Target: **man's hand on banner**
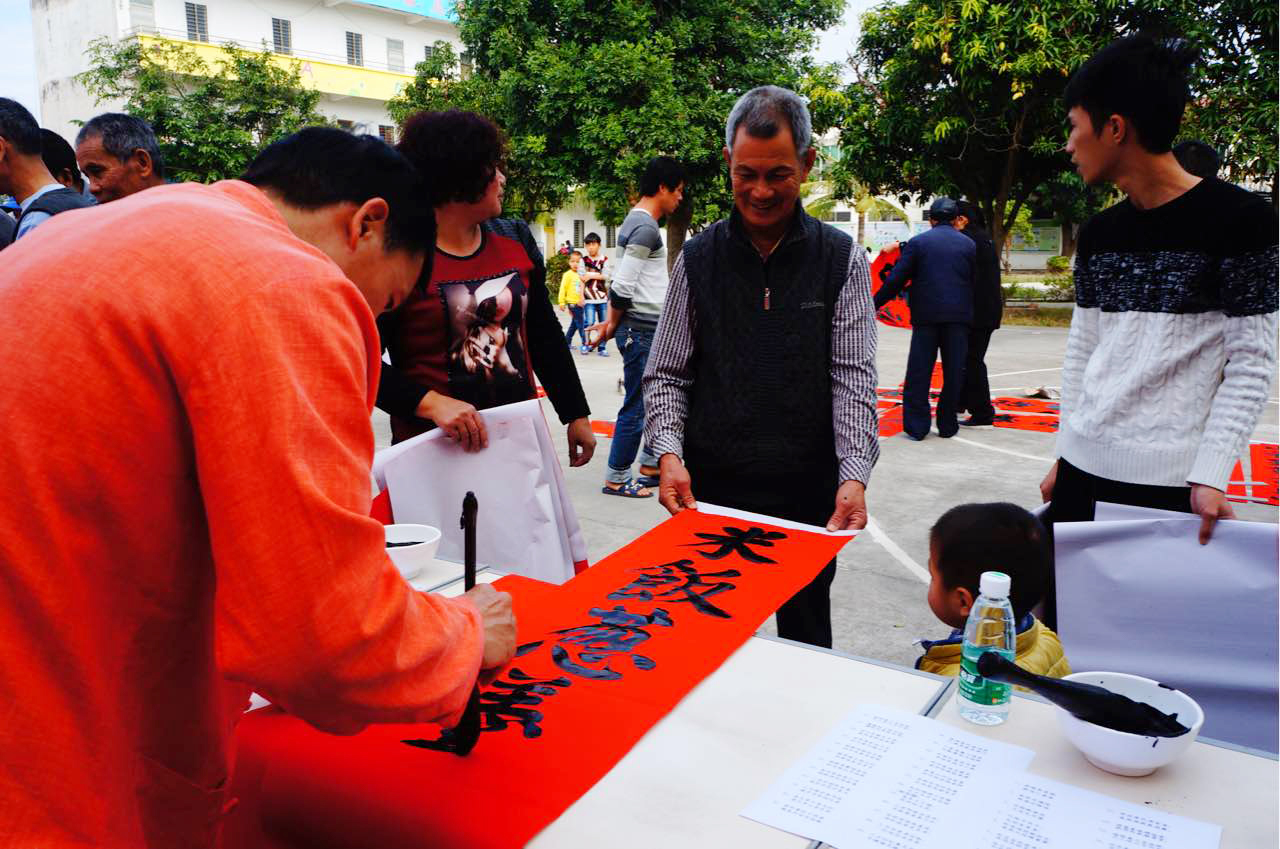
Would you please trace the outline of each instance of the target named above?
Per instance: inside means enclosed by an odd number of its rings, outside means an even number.
[[[1204,546],[1210,540],[1215,522],[1220,519],[1235,519],[1236,515],[1224,492],[1206,485],[1192,484],[1191,488],[1190,503],[1192,511],[1202,518],[1198,541]]]
[[[865,487],[863,483],[855,480],[850,480],[843,483],[837,491],[834,511],[825,528],[830,532],[845,530],[859,530],[865,528],[868,518],[865,497]]]
[[[488,583],[480,583],[463,595],[480,611],[484,631],[481,669],[492,669],[504,665],[514,657],[516,646],[516,621],[512,608],[512,598],[509,593],[497,591]]]
[[[487,432],[484,422],[473,405],[450,397],[432,390],[425,395],[415,412],[418,417],[432,421],[467,451],[479,451],[487,446]]]
[[[572,421],[567,427],[567,439],[569,450],[569,463],[571,467],[578,467],[587,464],[592,458],[596,445],[596,439],[591,427],[589,418],[584,417]]]
[[[671,452],[660,457],[659,466],[660,473],[659,494],[659,502],[673,515],[688,509],[696,509],[697,505],[692,492],[690,475],[680,458]]]

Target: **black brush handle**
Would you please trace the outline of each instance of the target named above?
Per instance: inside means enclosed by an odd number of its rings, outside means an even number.
[[[468,491],[463,499],[462,512],[460,526],[464,533],[464,589],[468,591],[474,588],[476,584],[476,529],[478,509],[478,500],[473,492]]]

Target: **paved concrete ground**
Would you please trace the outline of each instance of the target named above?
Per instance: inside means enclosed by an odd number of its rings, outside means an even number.
[[[1031,508],[1040,502],[1038,485],[1053,458],[1053,434],[991,428],[963,429],[957,438],[943,440],[934,435],[919,444],[901,435],[881,440],[881,457],[868,487],[868,506],[878,532],[862,534],[842,551],[832,592],[835,649],[902,664],[912,664],[919,653],[913,644],[916,639],[944,637],[948,629],[933,617],[926,602],[927,538],[929,526],[949,507],[970,501],[1009,501]],[[611,440],[599,437],[595,457],[586,467],[566,470],[567,483],[584,530],[592,562],[598,561],[667,517],[655,498],[641,501],[601,495],[600,490]],[[1019,396],[1024,388],[1060,384],[1060,369],[1067,331],[1063,328],[1008,327],[994,333],[987,359],[993,393]],[[620,402],[621,358],[611,342],[609,357],[574,355],[595,419],[613,420]],[[910,331],[880,326],[878,361],[880,386],[898,386],[904,374]],[[1278,441],[1277,402],[1268,403],[1254,438],[1270,442]],[[1274,507],[1236,505],[1243,518],[1276,522]],[[376,412],[374,422],[380,446],[390,443],[385,416]],[[544,401],[548,419],[560,440],[564,435],[550,406]],[[762,630],[772,633],[772,620]]]

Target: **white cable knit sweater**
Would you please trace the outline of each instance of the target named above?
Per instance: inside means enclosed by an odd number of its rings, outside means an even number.
[[[1173,201],[1145,212],[1124,201],[1092,218],[1081,232],[1075,276],[1077,299],[1064,362],[1058,454],[1085,471],[1107,479],[1147,485],[1182,486],[1198,482],[1224,491],[1233,466],[1243,453],[1268,396],[1276,366],[1277,302],[1277,217],[1270,205],[1239,188],[1206,179]]]

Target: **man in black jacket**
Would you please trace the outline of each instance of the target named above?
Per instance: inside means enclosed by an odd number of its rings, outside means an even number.
[[[960,410],[968,410],[969,418],[959,423],[963,426],[984,426],[993,424],[995,411],[991,402],[987,371],[984,360],[993,330],[1000,328],[1004,304],[999,256],[993,242],[985,227],[985,217],[976,205],[968,201],[960,201],[956,227],[974,241],[976,249],[976,276],[974,288],[974,316],[969,335],[963,388],[960,395]]]
[[[743,94],[729,115],[724,149],[735,203],[730,217],[712,225],[684,244],[676,263],[644,376],[647,445],[660,459],[659,501],[673,514],[696,506],[694,495],[707,502],[835,530],[866,527],[865,486],[879,454],[876,412],[875,325],[867,255],[849,236],[808,216],[799,204],[799,190],[815,159],[808,108],[794,91],[764,85]],[[835,572],[835,561],[776,612],[779,636],[826,647],[833,645],[829,591]]]
[[[903,393],[904,431],[910,439],[923,440],[930,429],[929,387],[934,363],[941,349],[943,384],[936,411],[938,434],[947,439],[958,431],[957,406],[963,381],[968,338],[974,311],[973,297],[976,253],[974,242],[960,233],[954,226],[958,208],[954,200],[942,196],[933,202],[928,213],[932,228],[907,242],[885,285],[876,293],[874,301],[877,310],[906,288],[913,330]]]

